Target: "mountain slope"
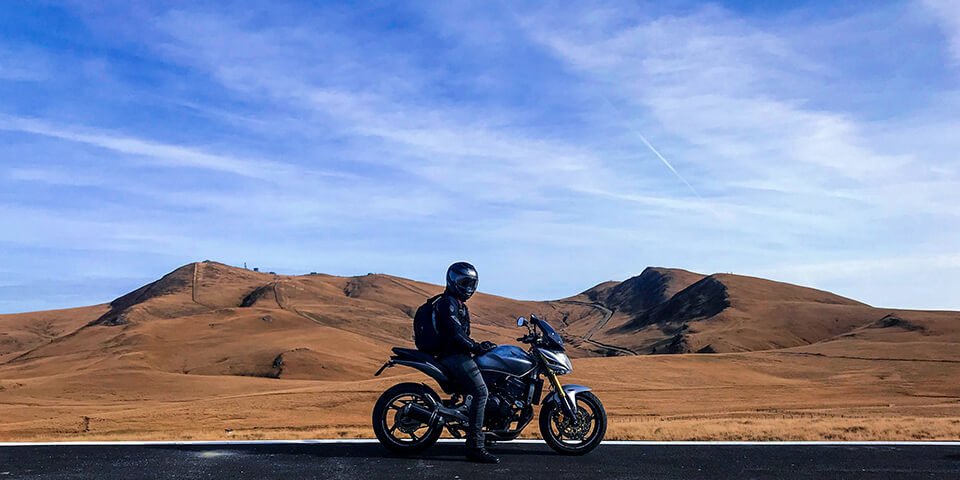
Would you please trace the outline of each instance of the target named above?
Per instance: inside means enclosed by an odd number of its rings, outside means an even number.
[[[78,368],[130,369],[183,374],[249,376],[275,378],[353,379],[371,375],[389,355],[392,346],[412,346],[412,316],[419,304],[442,291],[442,287],[386,275],[369,275],[351,278],[322,275],[287,276],[248,271],[211,261],[181,266],[160,279],[114,300],[106,311],[104,305],[83,310],[87,315],[61,321],[65,326],[53,332],[69,334],[26,340],[7,334],[8,367],[35,375],[55,374],[74,364]],[[517,301],[480,293],[470,300],[474,337],[508,344],[520,333],[515,324],[516,317],[536,312],[559,324],[572,311],[591,309],[570,304],[563,312],[543,303]],[[6,324],[30,323],[37,329],[43,314],[12,316]],[[571,346],[571,357],[595,355],[595,351]],[[47,316],[57,317],[68,313],[50,312]]]
[[[348,277],[317,275],[290,276],[253,272],[212,262],[188,264],[104,306],[0,316],[0,439],[279,438],[369,436],[369,409],[379,393],[397,381],[430,381],[408,368],[389,368],[380,379],[371,377],[396,345],[411,346],[412,310],[443,287],[387,275]],[[956,438],[956,380],[960,366],[960,313],[878,309],[822,291],[755,278],[723,274],[705,276],[681,270],[651,268],[625,282],[606,282],[573,297],[547,302],[524,302],[480,293],[469,301],[475,338],[513,344],[520,333],[513,319],[535,312],[559,329],[576,368],[564,381],[593,386],[611,412],[611,433],[621,438],[718,439],[901,439]],[[651,353],[746,352],[711,355],[643,355]],[[633,358],[582,358],[637,353]],[[704,424],[724,426],[715,433],[704,432]],[[689,429],[671,433],[671,425]]]
[[[661,302],[643,309],[622,312],[614,327],[599,336],[601,340],[625,345],[639,352],[650,353],[726,352],[763,350],[804,345],[824,340],[878,319],[882,314],[862,303],[819,290],[757,278],[730,274],[715,274],[700,279]]]
[[[0,364],[53,341],[58,338],[72,333],[98,318],[108,310],[107,304],[71,309],[0,315]]]
[[[213,262],[183,265],[156,281],[120,297],[108,305],[66,311],[0,316],[5,332],[0,338],[0,359],[10,366],[39,372],[60,371],[64,363],[150,370],[175,373],[295,378],[355,378],[375,369],[389,354],[390,346],[412,346],[412,313],[426,299],[442,291],[441,286],[385,275],[342,277],[319,274],[289,276],[250,271]],[[604,282],[574,297],[548,302],[525,302],[479,293],[469,301],[475,337],[510,344],[518,334],[514,318],[536,312],[556,327],[567,342],[571,357],[631,354],[748,351],[795,347],[823,342],[870,325],[890,313],[823,291],[757,278],[726,274],[706,276],[684,270],[652,267],[623,282]]]

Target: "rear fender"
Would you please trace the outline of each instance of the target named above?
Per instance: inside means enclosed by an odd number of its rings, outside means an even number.
[[[402,358],[394,355],[390,360],[385,363],[374,375],[379,376],[386,368],[390,368],[396,365],[401,365],[410,367],[418,370],[434,379],[445,393],[451,394],[456,393],[457,390],[454,383],[442,372],[435,366],[428,363],[412,360],[408,358]]]
[[[393,363],[410,367],[418,370],[433,378],[442,386],[448,384],[450,381],[440,370],[433,365],[426,363],[409,360],[399,359],[401,360],[393,360]]]

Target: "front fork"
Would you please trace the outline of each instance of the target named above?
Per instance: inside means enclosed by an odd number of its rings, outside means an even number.
[[[547,376],[554,390],[560,399],[561,407],[566,415],[573,419],[577,419],[576,411],[576,407],[563,389],[556,374],[548,369],[546,369],[545,375]]]

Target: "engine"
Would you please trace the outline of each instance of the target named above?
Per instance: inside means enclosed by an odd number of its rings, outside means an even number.
[[[530,390],[530,384],[518,378],[510,376],[506,376],[494,383],[489,395],[485,411],[486,425],[493,430],[504,430],[508,428],[509,424],[519,418],[519,412],[528,405],[528,397]]]
[[[507,377],[498,390],[513,403],[518,401],[522,403],[526,403],[529,387],[528,383],[515,377]]]

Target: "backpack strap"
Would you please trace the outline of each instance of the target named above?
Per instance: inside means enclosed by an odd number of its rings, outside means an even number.
[[[436,322],[436,303],[444,294],[439,294],[427,300],[431,307],[431,317],[433,329],[436,335],[439,335],[439,333]]]

